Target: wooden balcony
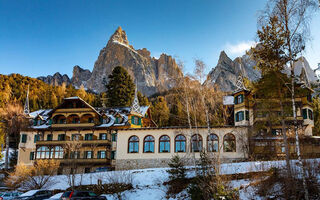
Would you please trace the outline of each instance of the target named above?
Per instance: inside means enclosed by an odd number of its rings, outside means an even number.
[[[79,141],[65,140],[62,141],[58,140],[54,140],[50,141],[37,141],[36,144],[38,146],[46,146],[44,145],[51,146],[64,145],[73,142],[79,142],[83,145],[81,146],[91,146],[89,145],[103,146],[110,145],[111,147],[111,141],[109,140],[77,140]]]
[[[65,124],[52,124],[51,127],[54,128],[63,128],[78,127],[92,127],[96,125],[93,123],[67,123]]]
[[[80,158],[76,159],[53,159],[60,162],[60,164],[65,165],[70,165],[76,163],[80,165],[96,165],[100,164],[105,165],[111,165],[111,159],[106,158],[100,159],[96,158],[88,159],[83,158]]]

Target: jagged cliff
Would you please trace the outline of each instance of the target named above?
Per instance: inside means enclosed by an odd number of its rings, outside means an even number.
[[[65,75],[61,76],[58,72],[54,76],[40,77],[38,78],[46,82],[46,83],[53,84],[65,82],[68,84],[72,84],[76,87],[80,87],[82,85],[86,88],[97,92],[101,92],[105,91],[105,85],[108,81],[108,77],[111,73],[114,67],[118,66],[122,66],[127,69],[127,70],[134,80],[138,85],[138,90],[148,96],[155,94],[155,93],[165,91],[171,88],[175,85],[175,79],[183,74],[178,67],[175,61],[175,59],[168,55],[162,54],[159,59],[149,56],[152,54],[145,48],[136,50],[132,45],[130,45],[125,32],[120,26],[110,38],[106,46],[101,50],[97,60],[96,61],[92,73],[88,70],[84,70],[78,66],[75,66],[73,70],[73,76],[71,80]],[[62,79],[58,78],[65,77]]]
[[[138,90],[149,96],[155,93],[167,90],[174,86],[174,79],[178,76],[182,76],[182,73],[179,69],[175,61],[172,57],[165,54],[162,54],[159,59],[151,58],[149,51],[145,48],[136,50],[130,45],[124,30],[123,31],[120,26],[110,38],[106,46],[101,50],[93,69],[91,78],[87,82],[87,87],[98,92],[104,91],[105,89],[104,83],[108,82],[108,75],[110,75],[114,67],[119,66],[125,67],[134,80],[138,85]]]
[[[204,84],[208,85],[217,86],[223,91],[228,92],[234,91],[237,87],[235,86],[237,78],[241,71],[243,75],[251,81],[255,81],[261,77],[261,73],[253,67],[257,64],[247,55],[244,55],[236,58],[232,61],[227,55],[224,51],[222,51],[219,58],[218,62],[215,68],[210,71]],[[310,67],[307,61],[303,56],[294,63],[295,67],[295,76],[300,79],[302,71],[305,73],[310,84],[318,84],[318,79],[314,71]],[[290,74],[289,68],[286,68],[284,72]]]
[[[217,66],[210,71],[204,84],[208,85],[217,86],[223,91],[228,92],[235,90],[236,88],[235,86],[237,78],[241,71],[242,71],[243,75],[249,79],[249,80],[254,81],[260,78],[261,76],[260,72],[259,71],[254,69],[255,63],[254,61],[249,58],[250,57],[246,55],[237,58],[232,61],[227,55],[224,51],[221,51]]]

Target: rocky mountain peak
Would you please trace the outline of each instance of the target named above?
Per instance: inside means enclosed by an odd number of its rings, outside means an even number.
[[[73,75],[71,81],[72,85],[74,85],[74,86],[79,88],[82,85],[86,87],[86,81],[91,77],[91,73],[90,70],[84,69],[77,65],[75,67],[74,65],[73,71]]]
[[[120,43],[125,45],[129,46],[129,42],[127,38],[126,32],[120,27],[122,26],[119,26],[112,36],[110,38],[108,44],[112,42]]]

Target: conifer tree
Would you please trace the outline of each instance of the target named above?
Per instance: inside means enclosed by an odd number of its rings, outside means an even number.
[[[159,96],[152,107],[152,113],[153,119],[159,127],[167,126],[168,125],[169,117],[169,108],[165,99],[163,96]]]
[[[138,91],[137,95],[139,102],[140,106],[148,106],[150,103],[147,97],[143,95],[140,91]]]
[[[174,155],[170,160],[170,162],[168,164],[171,169],[169,170],[168,171],[170,180],[178,179],[182,179],[186,177],[186,169],[182,160],[179,156],[180,155]]]
[[[108,106],[111,107],[119,107],[130,106],[134,98],[135,86],[131,77],[125,68],[121,67],[122,66],[118,66],[113,69],[111,76],[110,74],[109,77],[109,81],[107,85],[106,86],[107,90],[106,94],[108,101]]]

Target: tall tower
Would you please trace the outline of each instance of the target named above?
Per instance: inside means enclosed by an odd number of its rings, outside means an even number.
[[[136,84],[135,93],[133,102],[131,108],[131,112],[135,112],[136,113],[141,114],[141,111],[138,98],[137,95],[137,82]]]
[[[29,106],[29,84],[28,87],[26,99],[24,107],[24,113],[28,115],[30,113]]]

